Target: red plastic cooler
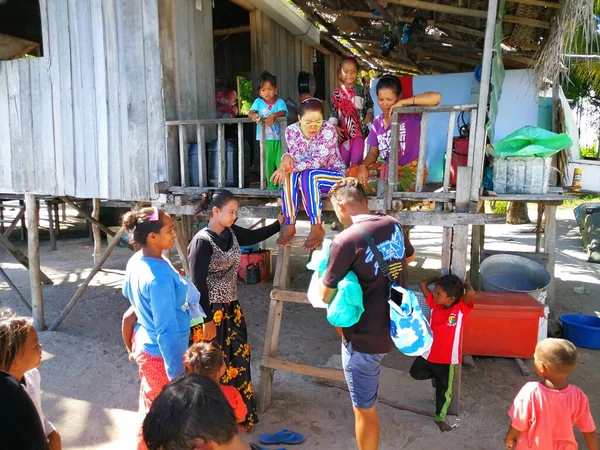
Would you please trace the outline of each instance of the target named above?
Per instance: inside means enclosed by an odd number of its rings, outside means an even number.
[[[528,294],[479,291],[475,293],[474,308],[465,321],[463,340],[463,354],[486,356],[523,358],[532,358],[538,338],[539,319],[544,317],[544,306]]]

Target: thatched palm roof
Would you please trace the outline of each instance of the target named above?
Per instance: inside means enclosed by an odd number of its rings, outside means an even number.
[[[488,4],[486,0],[292,0],[310,18],[326,30],[322,35],[324,45],[344,51],[339,44],[340,40],[367,62],[382,69],[421,74],[471,71],[481,63]],[[506,0],[502,25],[503,60],[506,68],[524,68],[537,65],[541,71],[540,78],[554,79],[559,67],[550,68],[561,58],[567,33],[584,23],[593,23],[593,0]],[[387,56],[382,56],[382,42],[385,34],[398,42]]]

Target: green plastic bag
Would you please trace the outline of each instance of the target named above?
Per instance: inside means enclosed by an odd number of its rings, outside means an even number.
[[[560,151],[572,147],[572,139],[565,133],[557,134],[535,126],[525,126],[512,133],[501,140],[492,145],[498,157],[537,157],[544,158],[549,157]]]
[[[343,279],[338,283],[336,295],[332,301],[327,307],[327,319],[332,326],[344,328],[353,326],[358,322],[364,310],[363,301],[363,292],[356,275],[353,271],[349,271]],[[316,271],[321,276],[324,274],[329,256],[332,241],[325,238],[321,250],[314,251],[311,260],[307,265],[308,269]]]

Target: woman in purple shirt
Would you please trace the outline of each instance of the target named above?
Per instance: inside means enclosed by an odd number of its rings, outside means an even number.
[[[378,82],[376,87],[378,103],[383,113],[376,117],[371,126],[367,142],[369,146],[369,151],[359,168],[357,179],[363,186],[367,186],[368,176],[368,167],[378,161],[383,162],[380,173],[380,180],[387,180],[391,138],[391,114],[394,108],[405,106],[434,106],[439,104],[441,100],[441,94],[434,92],[427,92],[405,99],[400,99],[402,91],[400,80],[396,76],[390,75],[384,75]],[[398,165],[400,169],[400,176],[398,181],[408,190],[414,190],[419,151],[420,129],[421,114],[402,114],[399,118],[399,124]]]

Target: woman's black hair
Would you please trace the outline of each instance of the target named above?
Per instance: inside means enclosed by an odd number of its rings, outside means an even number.
[[[122,227],[128,231],[132,231],[133,236],[130,242],[144,246],[150,233],[159,233],[164,224],[164,218],[166,214],[163,210],[158,209],[154,207],[146,207],[139,210],[133,210],[126,213],[122,219]]]
[[[382,89],[390,89],[394,91],[396,95],[400,96],[402,92],[402,87],[399,79],[396,75],[386,74],[381,77],[377,83],[376,89],[377,94]]]
[[[308,112],[320,112],[322,115],[324,111],[323,108],[323,103],[320,99],[313,97],[305,99],[301,102],[298,108],[299,117],[303,116]]]
[[[264,71],[259,77],[257,81],[258,91],[260,91],[265,83],[268,82],[275,88],[277,88],[277,79],[274,75],[267,71]]]
[[[465,287],[463,282],[458,276],[454,275],[445,275],[437,280],[436,285],[440,287],[446,294],[449,297],[454,297],[453,305],[459,301],[463,296],[465,292]]]
[[[143,436],[149,450],[171,450],[194,449],[194,441],[199,440],[208,443],[212,442],[221,445],[231,442],[237,433],[237,424],[233,410],[218,385],[213,380],[200,375],[190,374],[176,379],[164,388],[154,401],[143,423]]]
[[[358,73],[359,71],[360,73],[360,66],[356,57],[352,56],[347,56],[343,58],[339,61],[338,68],[338,74],[341,72],[342,66],[345,62],[351,62],[355,64]]]
[[[199,202],[196,208],[195,215],[199,215],[204,212],[212,210],[213,207],[221,208],[225,206],[230,200],[235,200],[235,195],[231,191],[224,189],[212,189],[202,194]]]

